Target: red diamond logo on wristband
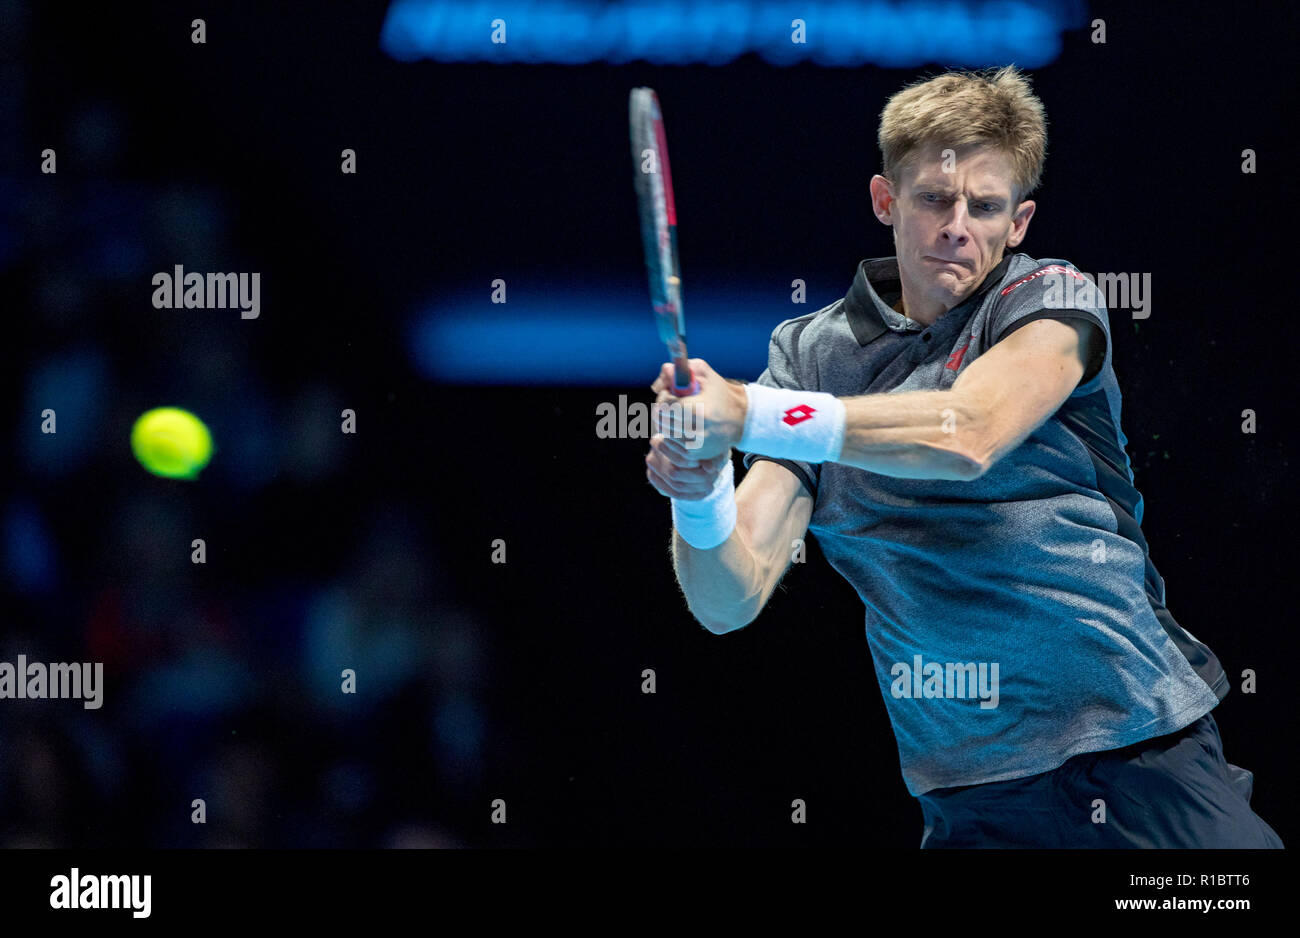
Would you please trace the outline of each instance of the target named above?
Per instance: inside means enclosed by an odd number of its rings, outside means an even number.
[[[793,426],[812,418],[816,410],[805,403],[784,411],[783,422],[788,425]]]

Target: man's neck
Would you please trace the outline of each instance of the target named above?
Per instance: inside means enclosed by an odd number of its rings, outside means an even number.
[[[942,308],[927,310],[920,310],[913,312],[914,307],[909,308],[904,291],[893,305],[893,309],[906,317],[927,327],[931,325],[948,310]]]

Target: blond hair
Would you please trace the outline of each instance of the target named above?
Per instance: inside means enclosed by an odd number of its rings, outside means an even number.
[[[891,96],[881,113],[878,137],[883,163],[882,175],[897,186],[900,173],[928,148],[958,148],[981,145],[992,146],[1006,153],[1012,161],[1016,202],[1024,199],[1040,182],[1046,154],[1046,118],[1042,103],[1032,92],[1028,78],[1013,66],[978,71],[956,70],[915,82]]]

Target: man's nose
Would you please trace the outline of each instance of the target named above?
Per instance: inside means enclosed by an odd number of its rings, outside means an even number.
[[[966,229],[968,217],[964,204],[959,200],[954,203],[952,212],[947,222],[941,230],[941,236],[946,240],[954,243],[959,246],[964,245],[969,239],[969,234]]]

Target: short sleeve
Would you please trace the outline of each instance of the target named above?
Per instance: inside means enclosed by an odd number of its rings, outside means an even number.
[[[767,367],[755,382],[768,387],[801,390],[820,390],[815,386],[811,386],[803,380],[795,363],[799,360],[796,344],[799,330],[794,327],[800,320],[787,320],[776,327],[770,339]],[[742,462],[747,471],[756,460],[769,460],[783,465],[797,477],[811,496],[816,498],[819,475],[819,465],[801,461],[778,458],[752,453],[745,453]]]
[[[1079,320],[1091,323],[1103,341],[1097,343],[1079,384],[1069,396],[1078,397],[1094,392],[1100,385],[1111,355],[1111,345],[1107,309],[1104,298],[1093,281],[1067,262],[1048,263],[1017,278],[1001,289],[990,315],[986,349],[1029,323],[1040,319]]]

